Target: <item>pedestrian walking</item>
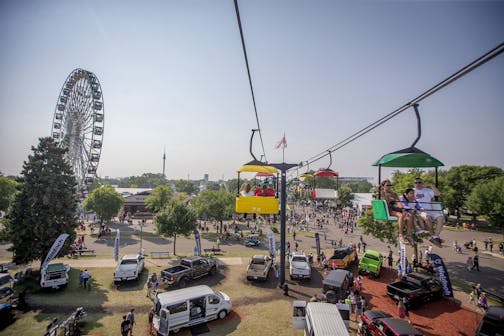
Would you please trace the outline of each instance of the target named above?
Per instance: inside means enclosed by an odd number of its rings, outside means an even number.
[[[133,336],[133,327],[135,323],[135,316],[134,312],[135,310],[133,307],[127,315],[126,314],[126,319],[128,320],[130,324],[129,331],[129,335],[132,336]]]
[[[89,280],[91,276],[89,272],[88,272],[86,268],[82,274],[83,284],[83,288],[86,289],[87,289],[88,284],[88,280]]]
[[[406,308],[403,301],[401,299],[398,301],[397,308],[397,314],[399,318],[404,319],[406,316]]]
[[[404,313],[404,317],[407,319],[408,323],[412,324],[411,323],[411,322],[409,314],[408,305],[408,300],[405,296],[402,300],[404,308],[403,309]]]
[[[469,271],[471,271],[473,267],[473,258],[470,256],[469,256],[466,262],[466,269]]]
[[[478,307],[485,311],[488,310],[488,302],[486,297],[486,293],[484,292],[482,292],[478,300]]]
[[[154,315],[155,313],[154,308],[151,308],[148,314],[149,331],[149,335],[152,335],[154,330],[153,325],[153,321]]]
[[[471,270],[475,268],[478,272],[480,271],[479,264],[479,258],[478,254],[474,254],[476,255],[473,258],[473,265],[471,269]]]
[[[128,334],[130,330],[130,321],[128,320],[126,315],[123,315],[123,320],[120,327],[121,333],[122,336],[128,336]]]

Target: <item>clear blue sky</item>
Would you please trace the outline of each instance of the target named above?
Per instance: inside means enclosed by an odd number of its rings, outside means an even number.
[[[162,153],[166,147],[166,177],[199,179],[207,172],[212,180],[233,178],[237,167],[251,159],[248,150],[250,131],[256,124],[236,19],[232,0],[198,1],[68,1],[2,0],[0,4],[0,171],[4,174],[19,174],[32,146],[37,145],[39,137],[50,135],[52,119],[60,89],[69,73],[79,67],[95,72],[101,83],[105,105],[104,145],[97,175],[119,177],[162,172]],[[239,4],[266,153],[270,162],[282,161],[282,151],[273,148],[285,132],[288,144],[285,153],[286,162],[298,163],[322,152],[351,134],[392,111],[504,41],[504,1],[357,1],[300,1],[240,0]],[[416,146],[441,160],[449,167],[463,164],[504,166],[504,54],[420,103],[424,135]],[[412,110],[400,115],[371,133],[334,153],[332,169],[344,176],[377,176],[372,163],[384,154],[409,146],[416,137],[416,121]],[[315,169],[328,166],[330,160],[324,159],[309,167]],[[260,145],[256,140],[255,153],[260,157]]]

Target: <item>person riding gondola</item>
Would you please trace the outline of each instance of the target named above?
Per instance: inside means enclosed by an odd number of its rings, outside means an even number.
[[[251,190],[251,187],[249,183],[245,182],[244,182],[241,187],[240,190],[240,196],[254,196],[254,194]]]
[[[403,204],[396,193],[390,189],[392,185],[390,180],[385,180],[381,182],[382,191],[381,192],[381,197],[385,200],[391,215],[397,217],[398,227],[398,234],[400,242],[406,243],[403,234],[403,226],[404,218],[407,217],[411,218],[408,212],[404,211]],[[408,238],[411,239],[411,229],[408,229]]]

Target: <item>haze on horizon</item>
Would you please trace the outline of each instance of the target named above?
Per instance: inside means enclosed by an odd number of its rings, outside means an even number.
[[[167,179],[201,179],[205,173],[213,180],[235,178],[237,167],[251,160],[249,149],[250,131],[256,124],[236,19],[232,0],[200,1],[147,1],[141,4],[133,1],[88,1],[81,3],[56,0],[50,2],[5,0],[0,3],[0,42],[2,46],[0,90],[0,171],[5,175],[17,175],[40,137],[49,136],[58,94],[68,74],[75,68],[83,68],[96,74],[102,86],[105,106],[104,144],[98,171],[98,176],[121,177],[162,172],[162,156],[165,149]],[[399,107],[504,41],[504,1],[420,2],[365,1],[361,2],[288,0],[270,1],[241,1],[239,5],[265,151],[269,163],[282,161],[282,151],[273,148],[285,132],[287,143],[284,160],[294,164],[305,161]],[[504,112],[504,58],[502,54],[424,101],[419,106],[422,119],[422,137],[417,146],[445,163],[446,168],[465,164],[504,167]],[[384,154],[409,146],[416,138],[416,121],[412,108],[333,154],[332,169],[344,176],[377,176],[377,170],[370,165]],[[330,164],[327,158],[300,170],[324,168]],[[256,135],[253,152],[259,159],[262,149]]]

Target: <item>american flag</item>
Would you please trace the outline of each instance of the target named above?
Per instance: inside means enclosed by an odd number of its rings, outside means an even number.
[[[283,149],[287,147],[287,141],[286,143],[285,132],[284,134],[280,141],[276,144],[275,149],[283,148],[281,149]]]

